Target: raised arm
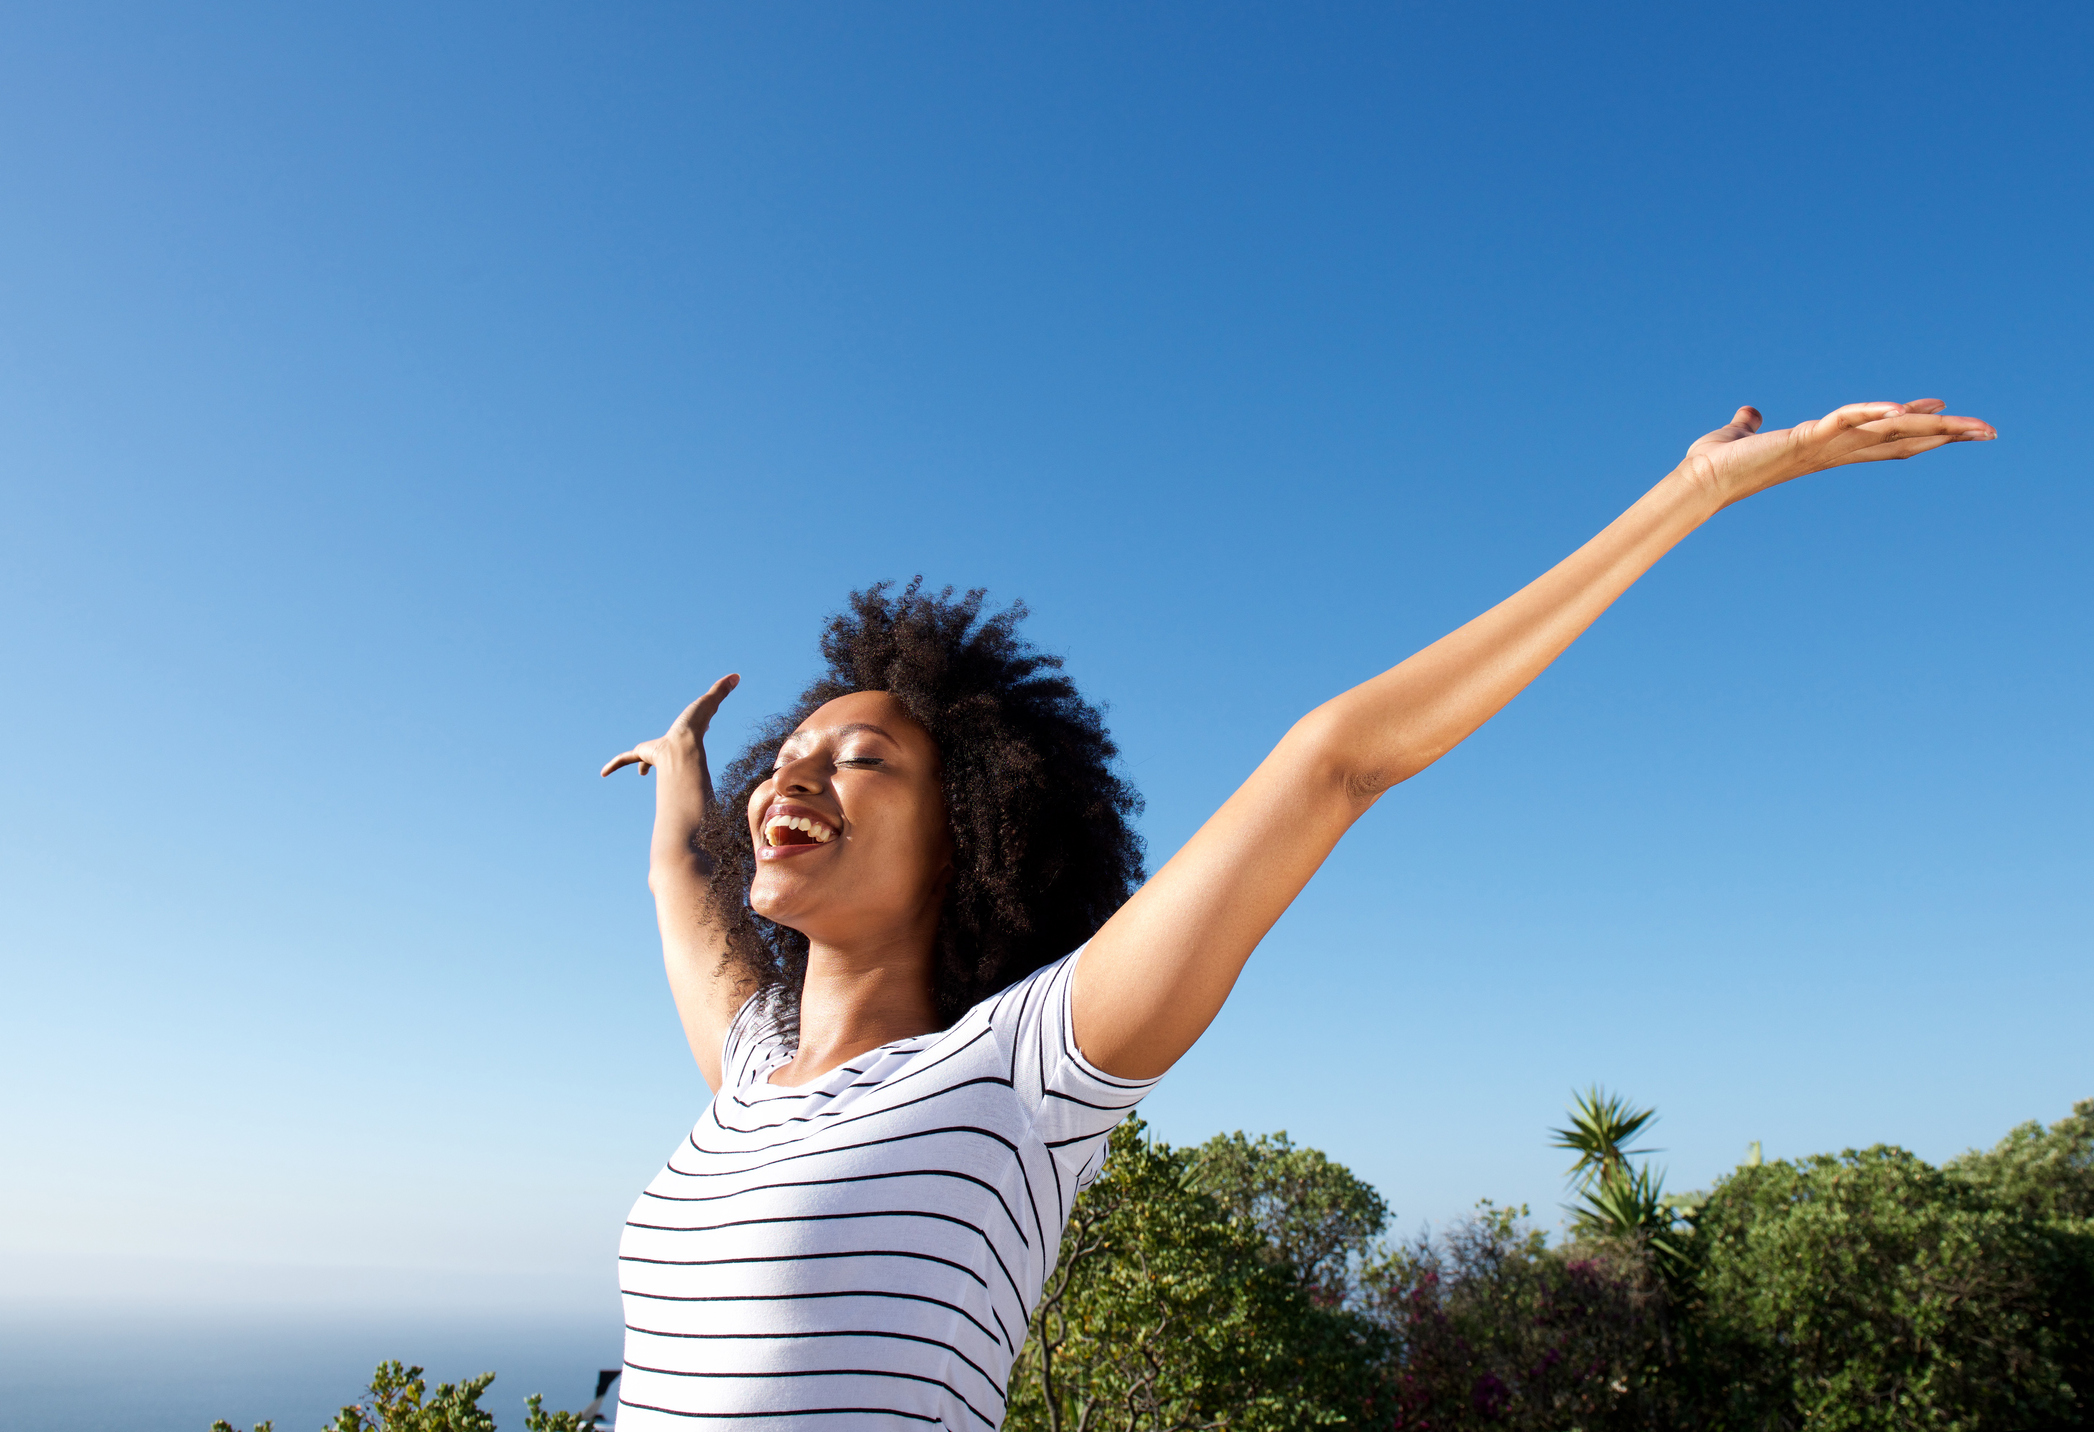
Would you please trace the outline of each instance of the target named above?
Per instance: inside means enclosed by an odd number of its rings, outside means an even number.
[[[667,975],[683,1029],[704,1078],[716,1091],[720,1086],[722,1045],[728,1025],[748,992],[725,965],[726,942],[712,919],[706,893],[711,866],[692,839],[715,801],[703,743],[711,718],[740,677],[728,674],[685,710],[662,737],[642,743],[610,760],[601,770],[604,777],[627,765],[638,765],[641,774],[656,772],[656,814],[650,851],[649,886],[654,895]]]
[[[1185,1052],[1217,1014],[1251,952],[1350,827],[1385,791],[1435,762],[1517,695],[1659,558],[1723,507],[1781,482],[1839,465],[1914,455],[1949,442],[1990,439],[1995,431],[1978,419],[1941,416],[1942,402],[1855,404],[1793,429],[1759,433],[1760,414],[1749,407],[1693,445],[1683,463],[1585,545],[1516,594],[1383,674],[1327,702],[1305,716],[1210,820],[1095,936],[1077,967],[1071,993],[1075,1036],[1085,1056],[1109,1074],[1136,1079],[1162,1074]]]

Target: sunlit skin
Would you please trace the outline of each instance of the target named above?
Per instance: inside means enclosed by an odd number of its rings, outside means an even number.
[[[1070,994],[1075,1036],[1085,1056],[1109,1074],[1134,1080],[1164,1073],[1212,1022],[1252,951],[1353,823],[1392,787],[1429,766],[1508,703],[1658,559],[1722,509],[1781,483],[1843,465],[1912,457],[1949,443],[1990,440],[1998,434],[1980,419],[1946,416],[1940,400],[1854,404],[1794,428],[1764,432],[1752,407],[1692,445],[1680,465],[1590,541],[1513,596],[1388,671],[1322,704],[1302,718],[1213,817],[1097,932],[1077,966]],[[759,861],[750,901],[759,914],[807,934],[811,947],[797,1056],[770,1080],[799,1085],[876,1046],[937,1029],[930,975],[937,914],[952,855],[932,738],[887,693],[858,692],[822,706],[785,743],[774,775],[754,794],[749,813]],[[747,991],[723,965],[724,941],[706,911],[703,868],[690,837],[713,798],[702,742],[711,718],[740,678],[728,675],[684,711],[666,734],[612,758],[603,775],[630,764],[659,773],[650,873],[672,989],[691,1048],[707,1081],[717,1089],[724,1031]],[[825,822],[837,835],[826,843],[769,845],[764,820],[782,805],[783,813]]]
[[[930,954],[953,853],[934,742],[896,699],[884,692],[858,692],[824,704],[785,742],[772,775],[753,794],[747,810],[758,861],[749,900],[756,913],[809,936],[810,954],[797,1056],[772,1082],[800,1083],[866,1049],[935,1028]],[[766,819],[783,815],[820,821],[836,834],[822,843],[798,831],[774,831],[785,843],[771,844],[765,832]]]

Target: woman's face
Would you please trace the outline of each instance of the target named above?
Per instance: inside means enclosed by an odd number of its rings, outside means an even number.
[[[830,701],[810,715],[783,744],[771,776],[754,790],[747,809],[758,862],[749,900],[755,912],[825,945],[855,947],[921,940],[928,948],[951,867],[952,850],[935,743],[921,725],[887,692],[859,692]]]

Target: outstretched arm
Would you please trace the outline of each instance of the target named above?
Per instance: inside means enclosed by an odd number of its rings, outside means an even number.
[[[740,677],[725,675],[678,717],[667,733],[612,758],[601,770],[604,777],[629,764],[656,775],[656,815],[650,852],[649,885],[655,899],[667,975],[685,1034],[704,1078],[715,1091],[720,1087],[722,1047],[727,1027],[749,991],[725,962],[726,942],[712,915],[708,894],[710,862],[694,845],[694,837],[715,800],[703,743],[711,718]]]
[[[1379,676],[1325,703],[1304,717],[1214,816],[1095,936],[1076,969],[1071,996],[1076,1038],[1085,1055],[1110,1075],[1142,1079],[1163,1073],[1189,1048],[1218,1012],[1251,952],[1350,827],[1383,793],[1445,755],[1519,693],[1660,557],[1723,507],[1795,477],[1850,463],[1911,456],[1949,442],[1996,437],[1981,420],[1942,416],[1939,400],[1853,405],[1792,429],[1760,434],[1757,410],[1741,408],[1732,423],[1694,443],[1682,464],[1584,546],[1513,596]]]

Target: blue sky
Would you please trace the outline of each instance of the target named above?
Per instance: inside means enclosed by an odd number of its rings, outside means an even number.
[[[1555,1218],[1563,1160],[1546,1141],[1573,1087],[1596,1079],[1655,1105],[1674,1186],[1705,1185],[1758,1138],[1777,1157],[1891,1140],[1940,1159],[2094,1093],[2086,464],[2076,407],[2090,387],[2089,15],[2084,7],[1397,7],[1352,5],[139,7],[21,6],[0,64],[0,661],[1,1103],[17,1176],[0,1189],[0,1253],[22,1298],[296,1300],[320,1264],[365,1302],[609,1310],[618,1222],[705,1098],[663,990],[643,877],[649,790],[593,772],[729,668],[746,673],[718,734],[729,745],[812,672],[816,623],[856,584],[917,574],[1029,602],[1032,633],[1109,705],[1160,862],[1303,710],[1471,617],[1585,539],[1744,401],[1780,425],[1852,400],[1933,396],[1998,424],[2003,440],[1780,489],[1697,533],[1499,720],[1364,821],[1255,960],[1230,1008],[1149,1109],[1167,1138],[1285,1127],[1374,1180],[1411,1233],[1490,1196]]]

